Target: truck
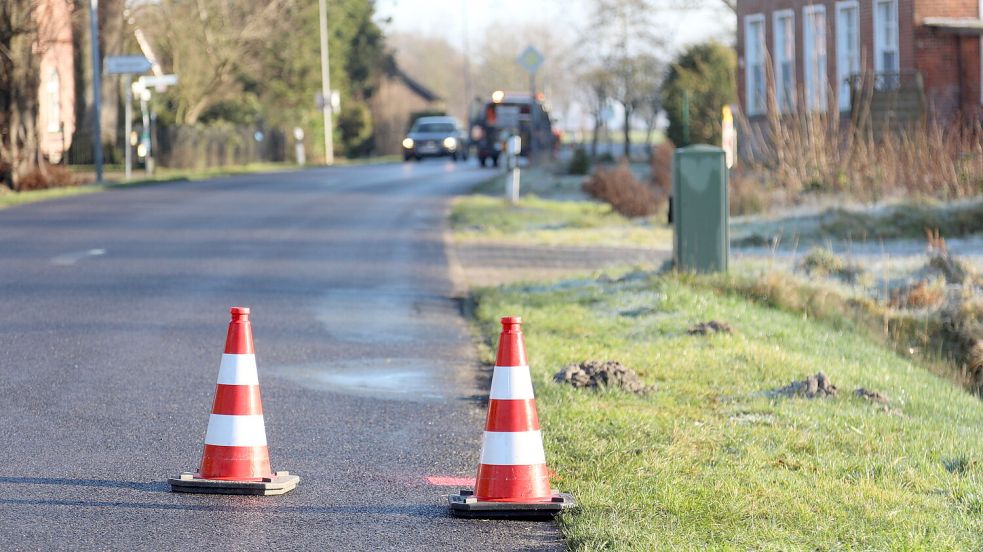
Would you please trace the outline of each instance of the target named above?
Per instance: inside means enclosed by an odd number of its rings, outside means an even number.
[[[541,93],[534,96],[528,93],[503,92],[499,90],[492,93],[490,101],[477,100],[472,108],[469,127],[471,144],[482,166],[492,165],[497,167],[508,137],[516,134],[520,136],[522,145],[520,155],[528,157],[532,150],[536,155],[551,152],[555,144],[556,138],[552,131],[552,126],[550,116],[543,103],[544,98]]]

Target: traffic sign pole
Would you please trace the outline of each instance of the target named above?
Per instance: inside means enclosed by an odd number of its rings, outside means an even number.
[[[545,59],[541,52],[530,44],[517,58],[517,63],[529,73],[530,83],[530,133],[528,146],[529,158],[530,163],[532,162],[537,140],[536,140],[538,116],[538,111],[535,81],[535,75]]]
[[[124,139],[125,163],[125,168],[124,177],[126,181],[130,181],[132,174],[132,148],[131,144],[132,124],[132,78],[130,74],[126,74],[124,78],[125,94],[125,135]]]
[[[530,124],[531,130],[529,138],[528,151],[529,155],[528,156],[530,164],[532,163],[534,157],[536,142],[535,136],[536,136],[538,113],[536,102],[535,72],[529,72],[530,86],[530,92],[532,100],[530,106]]]

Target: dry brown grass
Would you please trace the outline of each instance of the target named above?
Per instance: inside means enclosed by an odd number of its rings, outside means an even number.
[[[653,147],[651,163],[650,162],[652,184],[656,193],[663,197],[667,197],[671,194],[672,186],[672,165],[674,153],[676,148],[672,141],[667,138],[664,141]]]
[[[731,173],[728,194],[730,215],[745,215],[759,213],[767,210],[775,201],[773,195],[766,187],[762,185],[757,173],[747,171],[742,168],[735,168]]]
[[[941,317],[941,332],[946,341],[950,354],[962,371],[962,375],[967,384],[978,394],[983,395],[983,297],[964,287],[962,295],[951,301],[943,310]]]
[[[894,308],[922,309],[936,307],[941,304],[945,297],[945,281],[941,279],[931,280],[919,280],[911,285],[892,291],[889,302],[890,306]]]
[[[841,118],[838,108],[831,103],[826,113],[810,112],[801,109],[793,113],[780,114],[773,96],[768,98],[769,108],[764,125],[752,125],[743,117],[738,119],[745,138],[747,155],[742,160],[746,177],[759,189],[785,192],[769,196],[772,200],[799,201],[808,193],[842,194],[863,201],[910,196],[951,200],[983,195],[983,129],[977,120],[943,125],[930,121],[904,125],[895,124],[889,128],[871,122],[869,95],[861,94],[857,107],[848,118]],[[870,84],[865,82],[864,89],[869,91]]]
[[[626,163],[622,162],[618,166],[611,168],[598,167],[583,184],[583,190],[588,194],[593,197],[607,202],[619,213],[627,217],[637,217],[655,215],[662,201],[655,196],[651,190],[636,178]]]
[[[968,366],[969,374],[966,375],[972,378],[971,381],[978,394],[983,395],[983,339],[976,342],[970,352]]]
[[[66,168],[58,165],[47,165],[35,169],[18,180],[17,191],[23,191],[38,190],[61,187],[67,187],[79,185],[82,181],[77,175]]]

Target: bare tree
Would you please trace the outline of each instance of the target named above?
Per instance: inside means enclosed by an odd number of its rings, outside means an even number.
[[[586,72],[581,78],[584,100],[592,119],[593,126],[591,144],[591,157],[596,158],[601,129],[606,125],[605,113],[611,99],[611,94],[613,87],[613,75],[603,68],[596,68]]]
[[[645,126],[647,150],[651,156],[653,136],[659,116],[662,110],[661,89],[664,70],[664,66],[660,60],[654,56],[648,55],[641,55],[638,61],[639,68],[638,79],[636,83],[637,97],[635,109],[636,114],[641,118]]]
[[[36,0],[3,0],[0,4],[0,176],[6,185],[15,189],[19,188],[21,178],[40,167],[41,156],[37,125],[38,112],[39,56],[36,50],[38,27],[35,11],[38,7]]]
[[[177,114],[176,119],[185,124],[194,124],[210,108],[222,102],[240,97],[243,89],[238,75],[250,72],[261,49],[268,47],[276,33],[288,33],[291,29],[284,28],[291,20],[284,16],[285,11],[295,4],[295,0],[272,0],[261,5],[245,0],[232,0],[224,2],[209,2],[205,0],[161,0],[146,4],[134,14],[144,23],[143,27],[160,53],[165,65],[181,76],[181,85],[173,90]]]
[[[646,56],[651,56],[664,46],[664,42],[656,32],[654,17],[656,7],[653,0],[594,0],[589,39],[596,45],[600,63],[604,65],[613,76],[612,97],[623,107],[624,156],[629,157],[631,144],[631,120],[640,101],[639,90],[640,83],[647,78],[645,71],[649,70],[649,62]]]

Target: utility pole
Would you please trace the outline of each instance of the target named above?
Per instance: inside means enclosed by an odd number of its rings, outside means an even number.
[[[93,150],[96,175],[96,183],[103,182],[103,154],[101,138],[101,79],[102,73],[98,34],[98,0],[89,0],[89,13],[91,26],[90,35],[90,47],[92,54],[93,98]]]
[[[462,0],[463,31],[464,66],[465,92],[464,96],[465,102],[465,119],[468,125],[469,138],[470,137],[471,115],[471,107],[474,100],[472,86],[472,80],[470,60],[470,46],[469,25],[468,10],[467,5],[470,0]]]
[[[325,159],[326,165],[333,165],[334,161],[332,129],[332,96],[330,86],[328,33],[326,0],[319,0],[320,33],[322,84],[322,109],[324,124]]]

